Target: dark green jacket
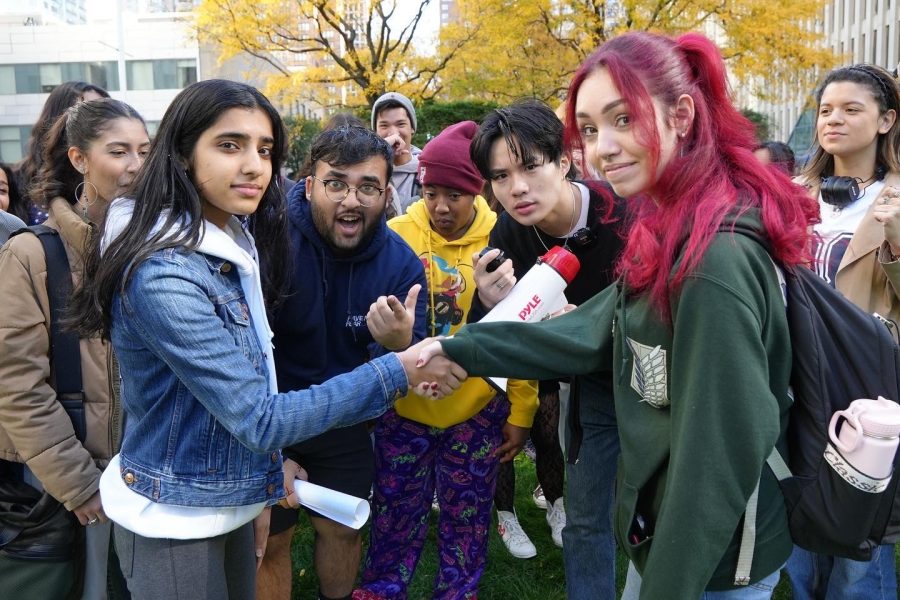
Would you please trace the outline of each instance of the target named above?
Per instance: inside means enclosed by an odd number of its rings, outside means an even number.
[[[644,296],[630,296],[614,285],[565,316],[535,324],[491,323],[464,327],[454,338],[442,342],[446,352],[472,375],[501,375],[516,378],[544,379],[564,375],[611,371],[622,452],[619,465],[614,526],[618,542],[643,576],[642,599],[697,599],[704,589],[732,589],[745,507],[756,486],[760,482],[756,544],[750,581],[758,581],[783,566],[792,548],[782,494],[765,460],[786,431],[791,348],[783,301],[774,269],[765,249],[745,236],[718,232],[697,268],[670,298],[672,325],[663,322]],[[757,211],[748,211],[736,226],[758,229]],[[645,535],[637,531],[638,514],[645,525]]]

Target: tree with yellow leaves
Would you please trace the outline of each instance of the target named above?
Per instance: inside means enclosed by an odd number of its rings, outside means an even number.
[[[825,47],[813,24],[823,16],[824,0],[457,0],[458,22],[442,31],[442,42],[451,45],[463,39],[473,39],[473,43],[465,45],[442,75],[448,95],[454,98],[476,98],[504,102],[519,96],[536,96],[549,101],[562,98],[569,79],[587,54],[612,36],[631,30],[649,30],[672,34],[695,30],[705,33],[719,45],[733,75],[760,95],[764,95],[769,83],[784,81],[811,86],[823,70],[833,65],[835,58]]]
[[[411,6],[412,0],[202,0],[196,12],[196,27],[200,41],[217,43],[223,61],[244,51],[274,66],[275,74],[269,77],[266,93],[290,99],[306,98],[325,106],[372,104],[385,90],[399,91],[415,99],[430,99],[441,91],[442,85],[439,74],[467,41],[465,35],[444,46],[440,55],[420,51],[415,38],[425,10],[432,0],[420,0],[408,19],[403,20],[396,14],[400,1]]]
[[[417,35],[429,0],[203,0],[197,11],[196,25],[200,39],[218,44],[223,60],[244,51],[274,66],[276,73],[269,77],[266,91],[284,99],[311,99],[324,106],[372,104],[385,90],[397,90],[416,100],[441,99],[474,99],[505,103],[517,97],[530,96],[553,102],[562,98],[572,74],[589,52],[611,37],[628,30],[651,30],[674,34],[697,29],[716,41],[737,81],[763,98],[776,82],[788,82],[792,88],[810,88],[822,71],[833,65],[835,59],[822,43],[815,26],[826,0],[456,0],[456,22],[442,28],[437,48],[421,48]],[[398,9],[401,1],[410,16],[401,20]]]

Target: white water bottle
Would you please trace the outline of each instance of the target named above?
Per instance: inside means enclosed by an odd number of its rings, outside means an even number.
[[[565,248],[555,246],[537,260],[536,264],[517,282],[508,295],[478,322],[482,323],[501,321],[510,321],[527,322],[538,321],[548,317],[551,313],[564,307],[568,303],[563,292],[575,277],[580,269],[580,263],[577,257]],[[491,377],[488,381],[503,391],[506,391],[506,379]]]
[[[845,468],[849,465],[855,472],[847,472],[855,481],[849,481],[860,489],[874,493],[881,492],[886,488],[892,474],[894,460],[900,441],[900,405],[881,396],[877,400],[863,399],[854,400],[846,410],[837,411],[832,417],[829,428],[829,435],[831,442],[841,453],[835,460],[842,458],[848,465],[838,465]],[[836,430],[842,418],[844,421],[838,434]]]

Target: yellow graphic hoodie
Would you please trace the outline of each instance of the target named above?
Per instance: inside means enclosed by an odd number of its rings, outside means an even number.
[[[475,198],[475,219],[464,235],[455,241],[448,241],[432,229],[424,200],[419,200],[408,207],[406,214],[391,219],[387,225],[405,240],[418,255],[424,267],[428,284],[427,315],[426,331],[428,335],[452,335],[466,320],[476,290],[473,275],[472,255],[488,245],[489,235],[498,218],[481,195]],[[497,392],[481,378],[470,378],[454,393],[440,400],[423,398],[411,392],[395,403],[394,409],[402,417],[435,427],[446,428],[467,420],[480,412]],[[536,381],[509,380],[507,393],[512,407],[507,422],[520,427],[530,428],[538,405]]]

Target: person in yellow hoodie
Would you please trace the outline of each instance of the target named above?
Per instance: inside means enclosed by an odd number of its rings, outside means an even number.
[[[426,538],[430,509],[435,492],[440,506],[438,539],[439,565],[433,599],[475,598],[486,560],[494,490],[500,462],[511,460],[523,447],[538,404],[535,381],[509,381],[508,396],[499,394],[482,379],[472,378],[445,399],[434,401],[410,393],[377,421],[375,428],[376,479],[374,486],[374,514],[361,588],[354,592],[353,599],[404,598]],[[469,145],[478,127],[473,121],[466,121],[450,126],[429,142],[419,157],[418,177],[423,187],[423,198],[409,206],[406,214],[390,220],[388,225],[411,246],[423,262],[429,286],[427,320],[429,335],[452,335],[465,321],[475,293],[472,256],[486,246],[497,217],[480,194],[484,181],[469,156]],[[512,285],[512,277],[497,284]]]

